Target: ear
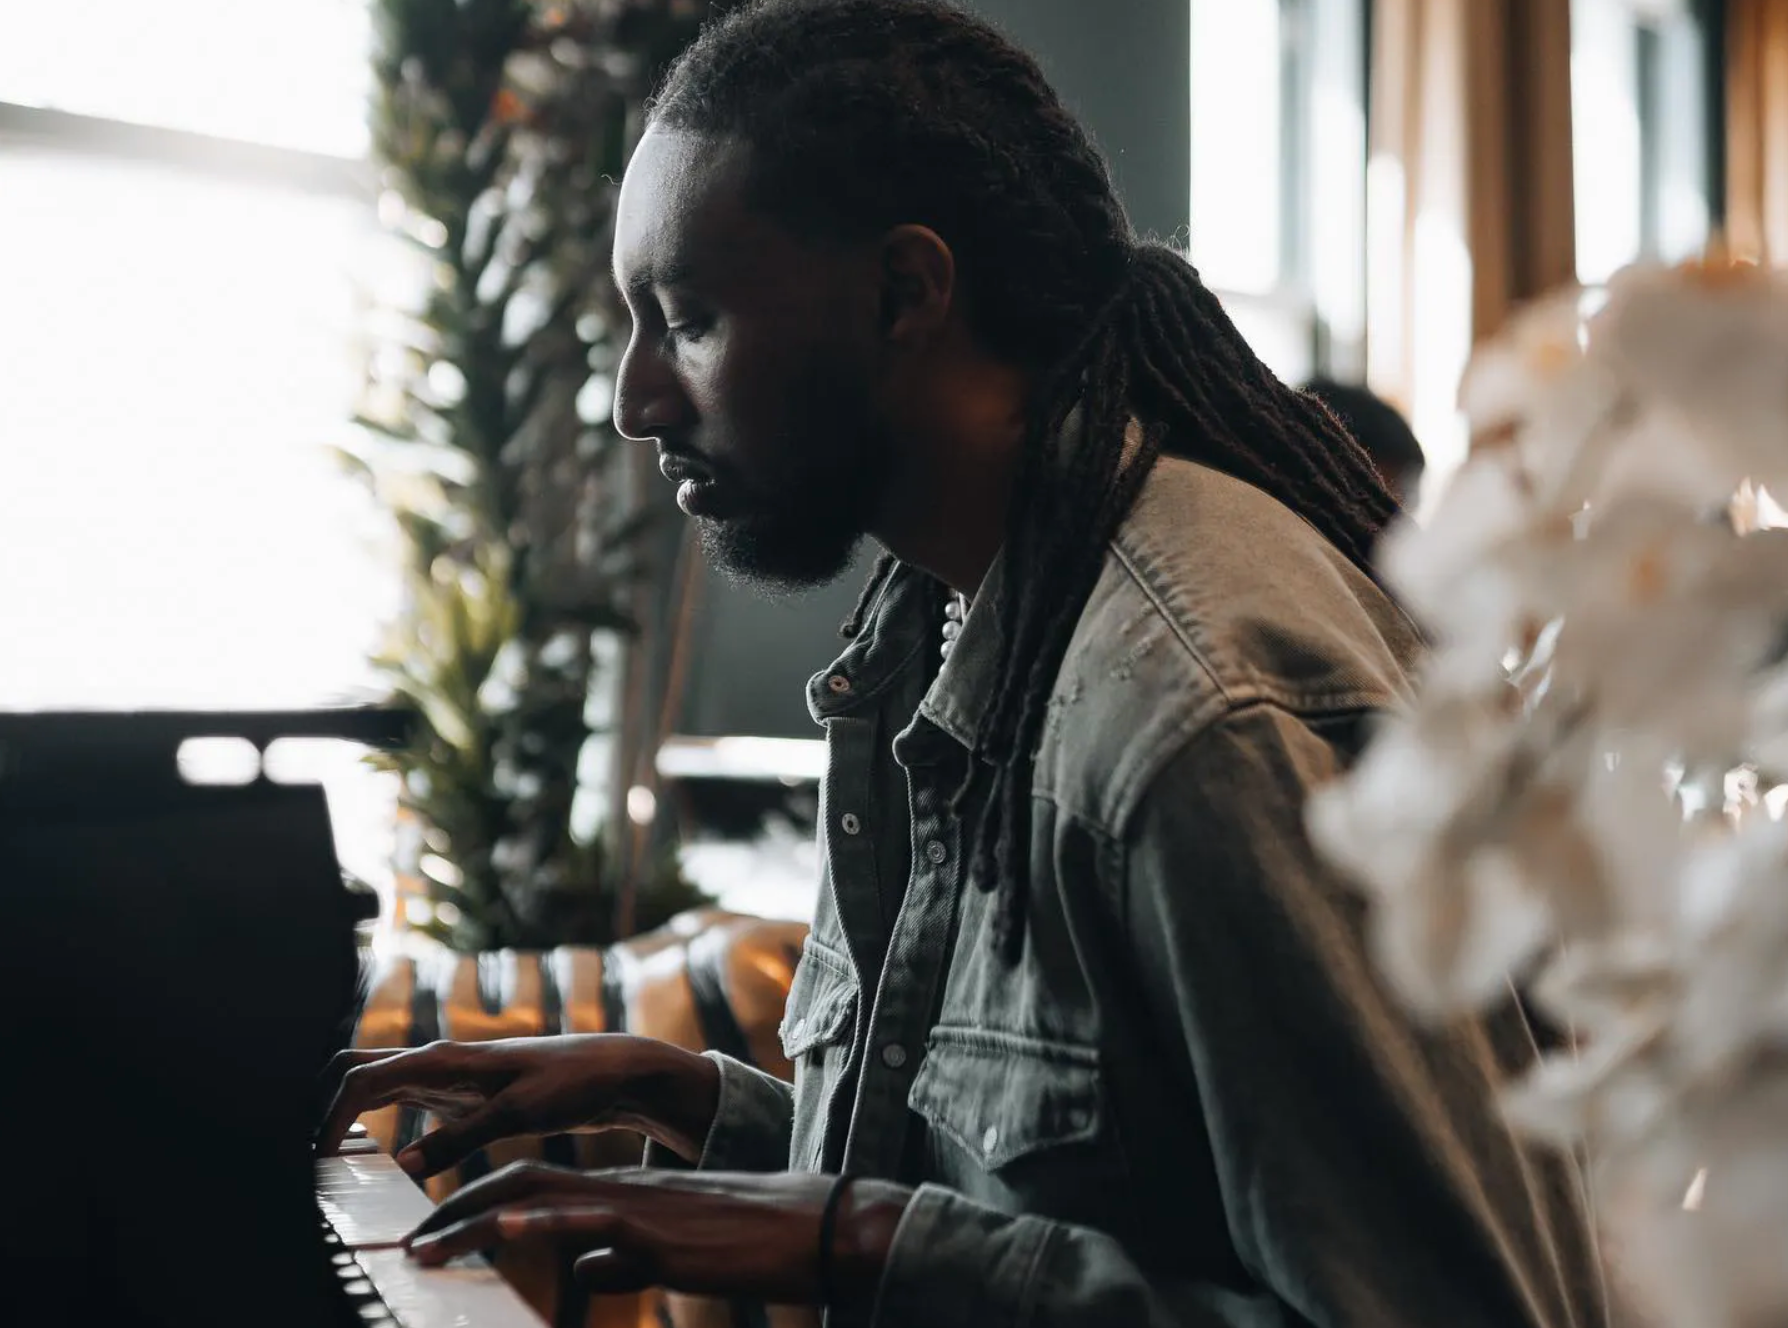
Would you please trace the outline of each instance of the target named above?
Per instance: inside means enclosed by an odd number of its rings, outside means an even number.
[[[956,296],[954,254],[938,233],[925,226],[910,224],[893,228],[883,238],[881,246],[881,321],[883,335],[893,342],[917,343],[932,339],[945,327],[953,311]]]

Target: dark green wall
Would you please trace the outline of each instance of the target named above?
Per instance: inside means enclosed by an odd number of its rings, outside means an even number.
[[[1112,164],[1115,178],[1138,230],[1164,238],[1183,231],[1188,221],[1190,178],[1189,72],[1190,8],[1188,0],[970,0],[969,6],[994,22],[1038,58],[1055,87],[1090,130]],[[833,658],[840,646],[836,630],[853,603],[864,572],[860,568],[832,587],[785,603],[767,603],[710,575],[704,583],[682,732],[697,735],[744,734],[801,737],[818,736],[805,708],[804,682]]]
[[[1117,183],[1138,230],[1164,239],[1184,229],[1189,221],[1190,171],[1190,0],[971,0],[968,6],[995,23],[1039,60],[1054,86],[1093,134],[1111,162]]]

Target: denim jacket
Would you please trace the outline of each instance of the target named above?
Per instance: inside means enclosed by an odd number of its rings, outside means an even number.
[[[1362,904],[1314,856],[1303,826],[1304,797],[1357,753],[1371,714],[1404,698],[1419,636],[1387,597],[1301,519],[1258,489],[1188,461],[1162,459],[1111,545],[1056,682],[1034,772],[1029,893],[1022,958],[1008,968],[988,935],[996,899],[964,879],[965,825],[950,809],[997,679],[1003,570],[996,564],[947,662],[936,668],[940,629],[919,572],[900,568],[885,582],[858,638],[809,688],[829,749],[821,818],[826,880],[781,1031],[797,1080],[789,1086],[721,1055],[721,1105],[699,1165],[724,1170],[816,1169],[915,1186],[869,1319],[877,1325],[1316,1325],[1354,1328],[1601,1327],[1605,1310],[1576,1167],[1511,1137],[1493,1107],[1493,1088],[1532,1050],[1517,1019],[1421,1028],[1379,988],[1361,938]]]

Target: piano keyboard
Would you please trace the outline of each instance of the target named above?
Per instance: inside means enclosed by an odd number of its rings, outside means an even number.
[[[435,1269],[415,1264],[401,1248],[401,1240],[432,1212],[434,1205],[390,1157],[374,1152],[356,1152],[317,1160],[317,1202],[324,1221],[326,1240],[345,1295],[368,1328],[544,1328],[543,1322],[483,1259],[471,1255]]]

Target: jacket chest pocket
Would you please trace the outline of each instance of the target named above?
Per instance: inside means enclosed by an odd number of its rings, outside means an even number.
[[[1122,1169],[1095,1049],[983,1030],[940,1026],[932,1031],[924,1062],[909,1093],[908,1106],[924,1120],[932,1136],[930,1154],[942,1180],[979,1199],[1067,1220],[1088,1221],[1098,1216],[1097,1196]]]
[[[780,1034],[784,1054],[795,1068],[795,1108],[789,1165],[796,1170],[818,1170],[823,1164],[828,1122],[853,1046],[859,991],[850,961],[810,935],[791,985]]]

